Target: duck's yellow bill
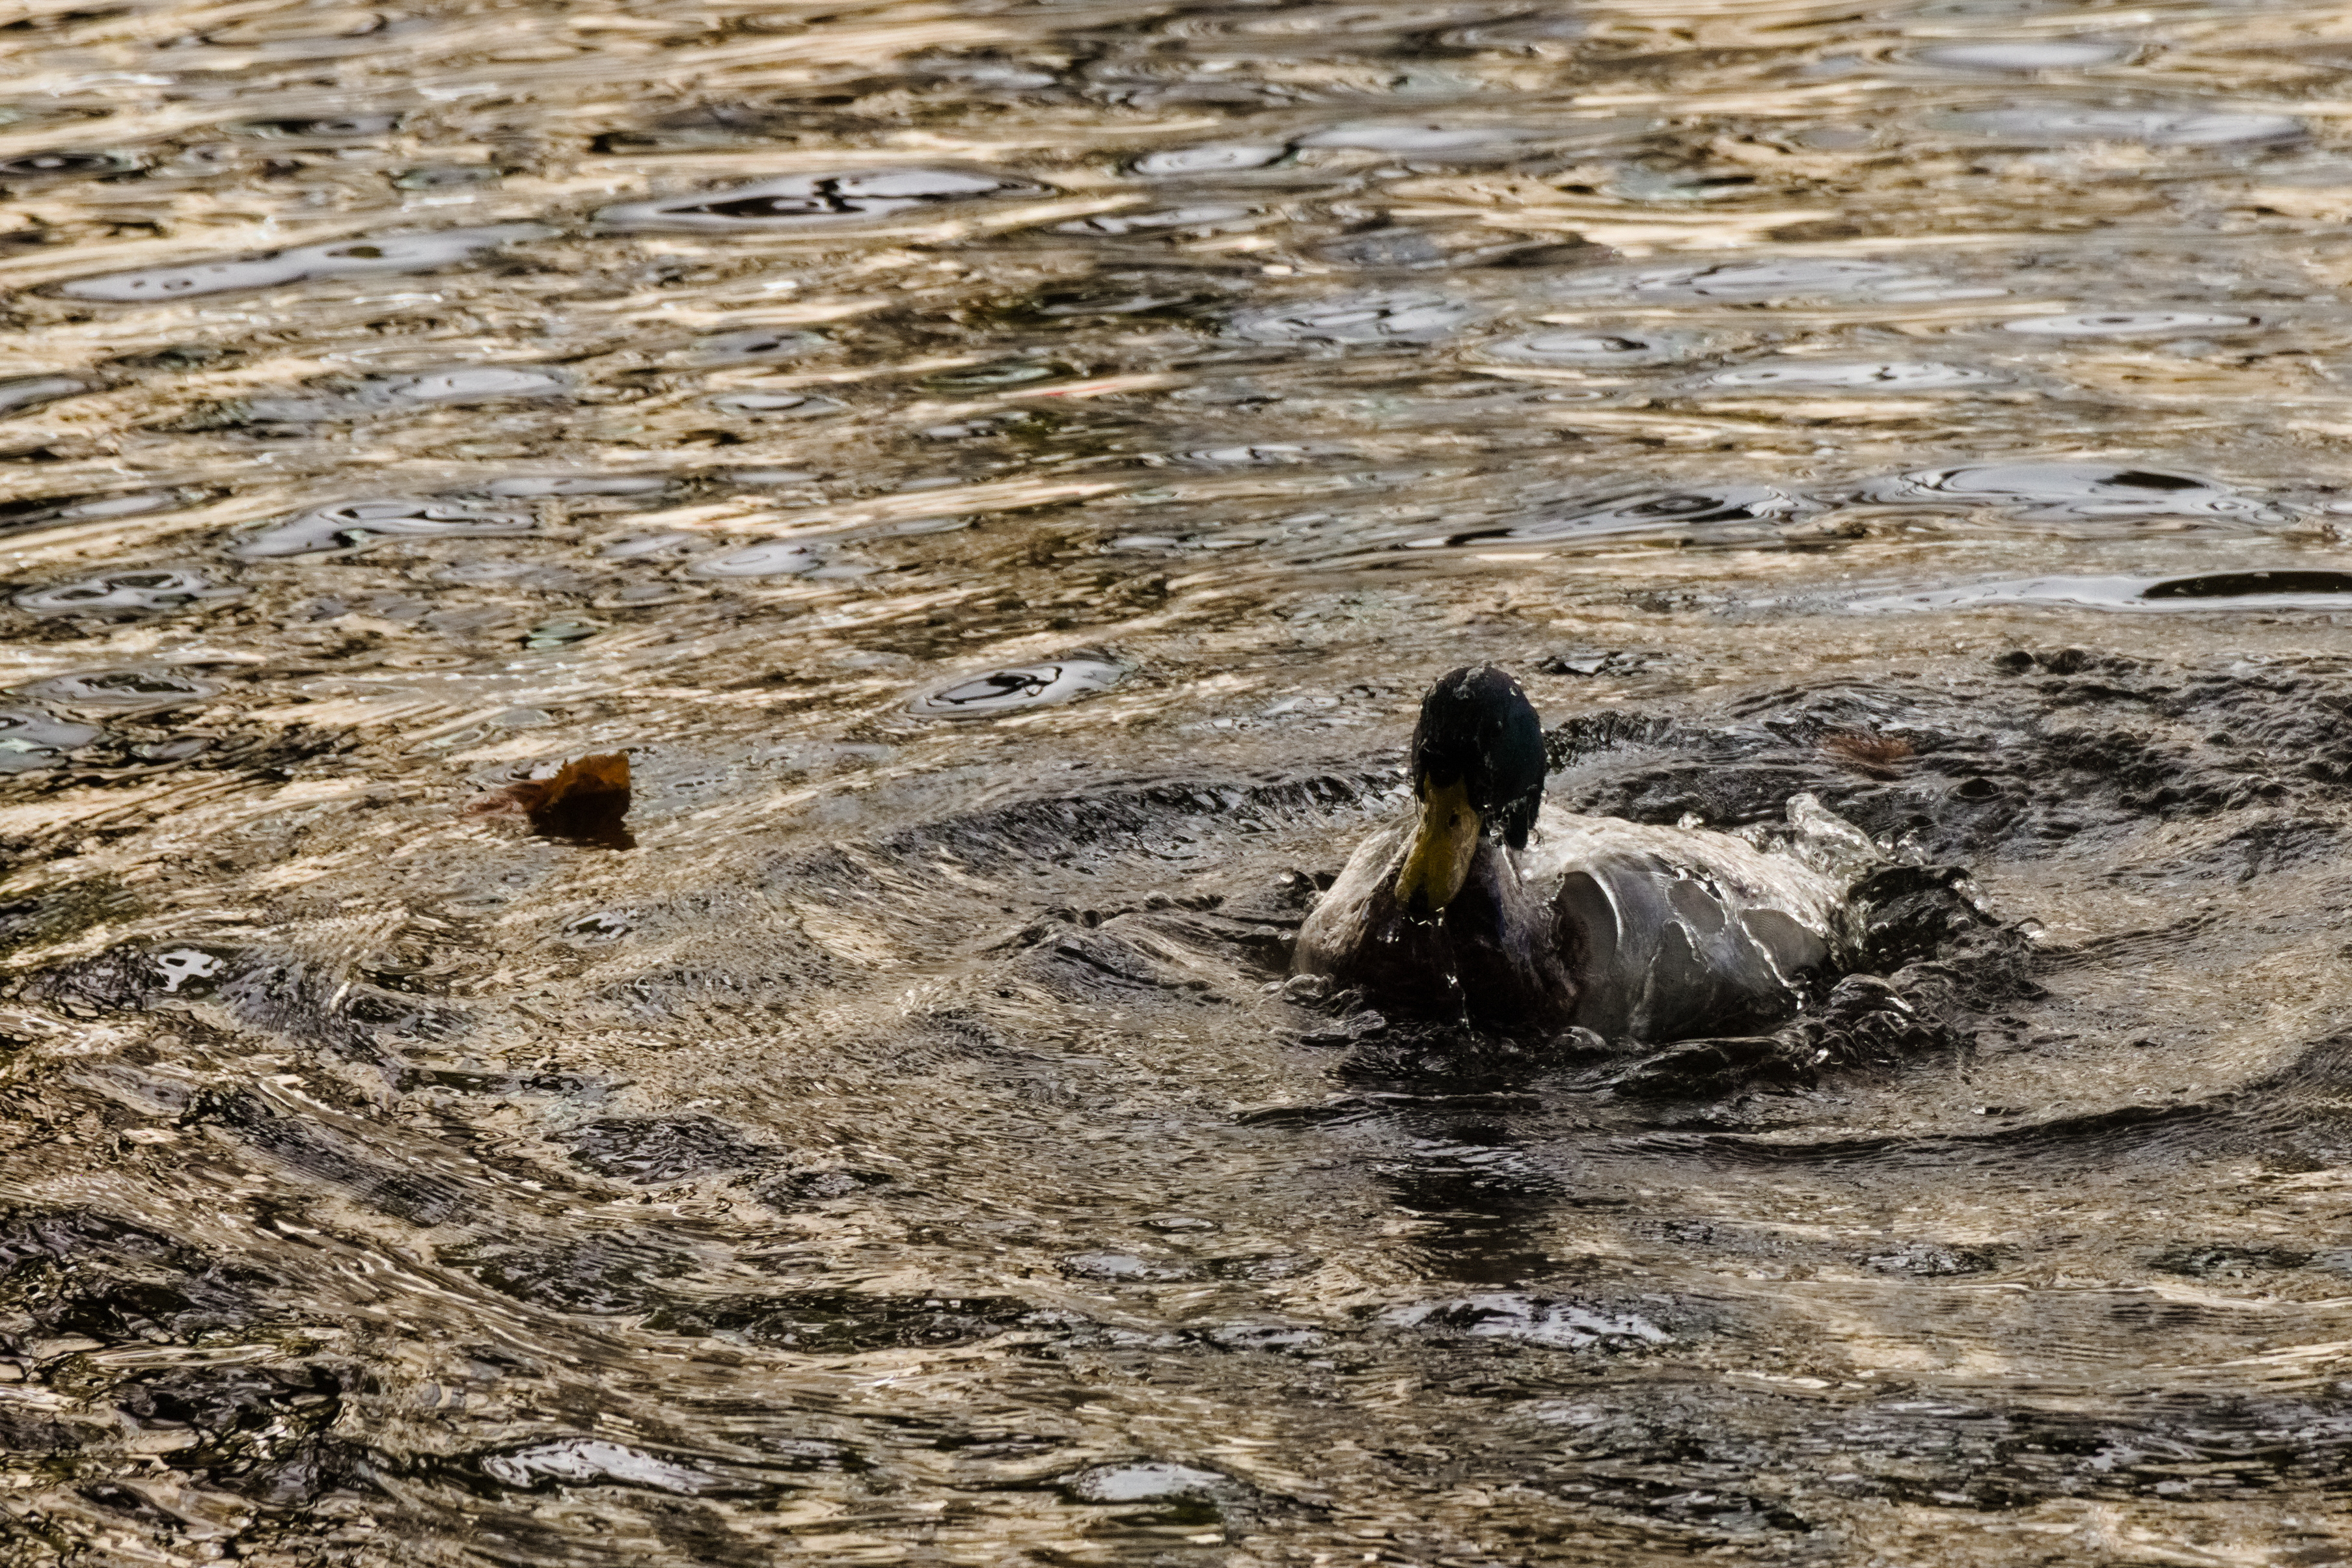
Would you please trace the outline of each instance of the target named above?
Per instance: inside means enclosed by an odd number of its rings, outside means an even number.
[[[1422,917],[1443,910],[1459,894],[1465,881],[1484,828],[1480,815],[1469,801],[1466,779],[1446,786],[1424,786],[1421,796],[1422,810],[1415,835],[1396,883],[1396,894],[1408,914]]]

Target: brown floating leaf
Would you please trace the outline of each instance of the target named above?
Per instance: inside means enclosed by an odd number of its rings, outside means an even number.
[[[593,754],[568,761],[551,777],[542,779],[520,779],[467,805],[468,814],[489,815],[524,814],[529,818],[532,831],[544,836],[580,841],[612,848],[633,848],[635,841],[623,821],[632,801],[630,767],[626,753]]]
[[[1856,732],[1828,734],[1821,742],[1822,748],[1867,772],[1879,773],[1890,771],[1895,764],[1914,756],[1915,749],[1911,741],[1901,737],[1885,737]]]

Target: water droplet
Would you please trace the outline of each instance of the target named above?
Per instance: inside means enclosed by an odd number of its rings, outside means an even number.
[[[2220,330],[2251,328],[2260,324],[2259,319],[2250,315],[2195,310],[2158,310],[2135,312],[2089,312],[2025,318],[2002,323],[2004,330],[2023,334],[2062,336],[2129,336],[2164,334],[2188,330]]]
[[[1943,45],[1919,50],[1914,57],[1923,63],[1950,68],[2005,72],[2079,69],[2120,59],[2131,52],[2127,45],[2077,39]]]
[[[2000,464],[1912,472],[1867,483],[1857,489],[1855,499],[1876,504],[1933,504],[2014,507],[2028,518],[2118,517],[2150,515],[2231,517],[2253,520],[2285,520],[2282,511],[2205,477],[2091,463],[2063,462]]]
[[[1281,143],[1219,142],[1155,152],[1137,160],[1132,166],[1133,172],[1151,179],[1256,169],[1274,162],[1289,153],[1289,146]]]
[[[218,694],[218,685],[168,671],[134,668],[94,671],[59,675],[19,688],[21,695],[34,700],[67,707],[99,708],[126,713],[158,711]]]
[[[1454,335],[1477,319],[1482,312],[1473,304],[1432,294],[1398,293],[1352,296],[1243,312],[1234,317],[1232,329],[1236,335],[1257,341],[1349,344],[1430,342]]]
[[[246,540],[231,552],[243,559],[267,559],[355,547],[386,537],[497,537],[530,533],[536,525],[528,517],[484,511],[467,502],[401,497],[388,497],[340,503],[314,508]]]
[[[58,292],[78,298],[113,302],[136,302],[170,298],[185,298],[276,286],[313,278],[415,272],[449,265],[493,246],[550,235],[553,231],[533,224],[511,224],[430,233],[403,233],[297,248],[240,260],[152,268],[85,278],[60,285]]]
[[[633,230],[708,231],[767,230],[836,224],[881,217],[943,204],[992,197],[1034,196],[1047,193],[1045,186],[977,171],[917,167],[849,172],[828,175],[794,175],[705,193],[612,206],[596,214],[597,221],[610,227]]]
[[[2148,584],[2140,596],[2148,601],[2184,600],[2322,598],[2352,593],[2352,572],[2306,569],[2214,573],[2161,580]]]
[[[37,615],[146,611],[178,608],[200,600],[233,596],[237,591],[216,588],[202,572],[184,570],[149,570],[118,572],[19,593],[13,601],[20,608]]]
[[[1070,701],[1111,688],[1124,679],[1127,672],[1118,664],[1098,660],[1076,658],[991,671],[961,678],[917,695],[908,704],[909,711],[919,716],[953,719],[980,719]]]
[[[819,569],[824,559],[814,546],[777,539],[701,559],[688,569],[696,576],[727,578],[805,575]]]

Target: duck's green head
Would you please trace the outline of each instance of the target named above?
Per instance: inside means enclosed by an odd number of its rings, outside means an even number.
[[[1517,681],[1497,666],[1484,664],[1458,668],[1440,677],[1424,698],[1411,746],[1411,779],[1420,809],[1419,824],[1394,891],[1408,915],[1423,918],[1442,910],[1461,892],[1481,840],[1497,836],[1512,849],[1524,848],[1540,804],[1546,771],[1546,751],[1539,718]]]

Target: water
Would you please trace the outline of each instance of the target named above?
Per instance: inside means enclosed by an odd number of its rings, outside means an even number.
[[[0,369],[0,1533],[11,1563],[2317,1563],[2351,1560],[2352,1336],[2344,784],[2351,770],[2344,222],[2352,213],[2341,14],[2315,4],[1346,5],[692,8],[23,7],[0,32],[0,267],[12,320]],[[1909,860],[1872,959],[1779,1036],[1654,1045],[1504,1039],[1364,1012],[1285,980],[1291,934],[1353,842],[1399,810],[1401,746],[1429,679],[1470,657],[1513,667],[1554,727],[1557,798],[1651,822],[1768,821],[1808,789]],[[632,761],[626,815],[470,809],[615,750]]]

